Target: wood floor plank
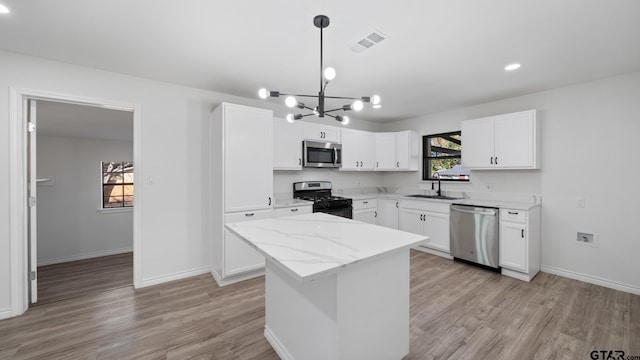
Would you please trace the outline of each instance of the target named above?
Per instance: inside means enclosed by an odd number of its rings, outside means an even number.
[[[413,250],[411,254],[410,307],[410,352],[404,360],[462,359],[588,359],[592,350],[620,348],[629,355],[640,355],[640,296],[629,294],[543,273],[529,283]],[[118,288],[32,307],[22,316],[0,321],[0,359],[182,359],[275,360],[279,358],[264,337],[264,278],[257,278],[220,288],[209,274],[137,290],[130,287]]]

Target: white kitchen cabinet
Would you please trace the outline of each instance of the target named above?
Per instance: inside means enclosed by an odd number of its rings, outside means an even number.
[[[400,132],[374,133],[375,153],[375,171],[413,171],[418,170],[419,150],[419,140],[416,131],[402,131]]]
[[[540,269],[540,207],[535,207],[528,211],[512,209],[500,209],[499,260],[503,275],[511,276],[522,280],[529,281],[535,276]]]
[[[312,208],[312,204],[308,204],[310,205],[302,205],[275,209],[275,217],[277,218],[287,216],[306,214],[309,214],[313,212]]]
[[[264,257],[251,247],[243,240],[236,235],[225,228],[224,232],[223,267],[223,278],[225,278],[252,271],[264,269]],[[249,212],[229,214],[225,215],[225,224],[251,220],[265,219],[273,217],[273,210],[261,210]]]
[[[378,199],[378,225],[388,227],[394,229],[398,229],[399,207],[399,200],[395,199]]]
[[[289,123],[286,119],[278,118],[274,118],[274,137],[273,145],[274,149],[273,160],[273,170],[302,170],[302,153],[303,125],[297,122]]]
[[[461,121],[461,135],[463,140],[462,157],[462,166],[469,169],[538,169],[540,165],[540,152],[539,123],[534,110],[520,112],[466,121]]]
[[[224,195],[225,213],[233,212],[271,208],[273,185],[273,153],[264,149],[273,149],[273,117],[271,111],[232,104],[222,103],[222,110],[221,119],[224,135]],[[259,158],[255,154],[260,154]]]
[[[368,170],[374,170],[374,134],[369,132],[347,129],[342,129],[341,132],[342,156],[342,163],[341,170],[359,171]]]
[[[340,128],[336,127],[307,123],[303,123],[303,135],[304,139],[312,140],[317,141],[324,141],[336,143],[340,143]]]
[[[353,210],[353,220],[365,222],[372,224],[377,224],[378,212],[377,214],[378,200],[373,198],[372,198],[370,199],[365,199],[353,200],[352,204]]]
[[[435,254],[448,257],[450,250],[450,204],[446,202],[421,200],[401,200],[399,205],[398,220],[399,229],[405,231],[427,236],[430,238],[429,242],[417,248],[426,248],[436,250]]]
[[[273,111],[227,103],[223,103],[212,112],[210,120],[210,135],[209,198],[210,215],[208,221],[210,227],[212,250],[212,274],[220,286],[228,284],[263,274],[264,260],[258,253],[224,228],[225,223],[273,216],[272,204],[273,178]],[[259,161],[256,161],[256,154],[260,154]]]

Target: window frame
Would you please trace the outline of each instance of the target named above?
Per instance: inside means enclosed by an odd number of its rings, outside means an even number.
[[[457,135],[461,136],[461,130],[447,132],[425,135],[422,136],[422,164],[423,168],[422,175],[422,181],[439,181],[462,182],[470,182],[470,175],[465,179],[445,179],[431,178],[429,173],[431,168],[431,161],[439,159],[446,158],[461,159],[462,147],[462,138],[460,142],[461,149],[460,150],[460,155],[446,156],[435,157],[427,155],[431,153],[429,150],[430,144],[430,139],[440,137],[444,138],[449,137],[453,135]]]
[[[123,182],[114,184],[106,183],[104,181],[105,174],[104,169],[104,164],[109,163],[130,163],[132,167],[130,172],[133,176],[134,173],[135,165],[133,161],[127,160],[123,160],[121,161],[100,161],[100,193],[101,197],[100,204],[100,211],[110,212],[127,211],[133,209],[135,202],[135,177],[133,178],[133,182],[124,182],[124,170],[121,174],[123,175]],[[124,195],[124,188],[123,189],[122,202],[122,206],[109,207],[105,207],[105,198],[110,196],[105,196],[105,186],[113,186],[115,185],[121,186],[123,187],[129,185],[133,187],[133,191],[132,200],[132,205],[125,205],[124,197],[130,195]]]

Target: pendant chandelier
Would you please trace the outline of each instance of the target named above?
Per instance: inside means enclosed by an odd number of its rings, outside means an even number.
[[[325,95],[325,90],[329,82],[335,78],[337,72],[331,67],[323,68],[323,29],[329,26],[329,18],[324,15],[317,15],[313,21],[314,25],[320,29],[320,90],[318,95],[292,94],[281,93],[278,91],[271,91],[264,88],[260,89],[258,93],[259,97],[263,99],[270,97],[275,97],[286,96],[285,103],[288,107],[311,111],[311,113],[303,114],[299,113],[297,114],[289,113],[286,118],[290,122],[314,115],[322,118],[326,116],[331,117],[345,125],[349,123],[349,117],[345,115],[335,115],[331,113],[339,111],[359,111],[363,109],[365,103],[371,103],[375,109],[380,107],[380,96],[376,95],[371,96],[353,97],[329,96]],[[334,109],[325,109],[325,99],[354,100],[350,103]],[[313,98],[317,99],[317,106],[313,108],[298,100],[297,98]]]

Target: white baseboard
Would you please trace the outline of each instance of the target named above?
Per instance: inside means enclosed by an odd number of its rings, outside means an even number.
[[[448,253],[439,250],[433,249],[419,245],[420,246],[413,247],[412,249],[420,251],[427,253],[445,258],[453,261],[453,257]]]
[[[156,285],[168,282],[182,279],[194,276],[196,276],[208,273],[211,271],[211,266],[207,266],[199,268],[160,276],[142,280],[140,288]]]
[[[593,284],[605,287],[638,295],[640,295],[640,288],[638,287],[620,283],[613,281],[575,272],[557,268],[543,265],[540,271],[560,276]]]
[[[291,356],[283,345],[271,330],[269,327],[265,325],[264,335],[267,340],[274,350],[282,360],[294,360],[293,356]]]
[[[12,317],[12,315],[11,308],[7,308],[3,309],[0,309],[0,320]]]
[[[125,253],[131,252],[134,250],[131,248],[119,248],[121,249],[116,249],[100,251],[69,256],[62,257],[42,260],[38,260],[38,266],[42,266],[55,264],[87,259],[98,257],[120,254]]]
[[[236,283],[242,281],[261,276],[265,274],[264,270],[256,271],[223,279],[221,275],[214,269],[212,268],[211,273],[215,280],[217,284],[221,287]]]
[[[501,274],[507,276],[521,280],[526,282],[530,282],[533,277],[531,277],[527,274],[516,271],[515,271],[502,267],[501,270]],[[535,278],[535,273],[534,276]]]

